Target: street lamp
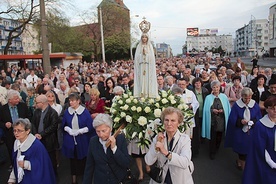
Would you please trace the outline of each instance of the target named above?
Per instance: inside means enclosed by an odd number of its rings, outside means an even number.
[[[139,15],[135,15],[131,17],[130,18],[130,52],[131,60],[133,60],[133,56],[132,47],[132,38],[131,25],[131,18],[134,17],[139,17]]]

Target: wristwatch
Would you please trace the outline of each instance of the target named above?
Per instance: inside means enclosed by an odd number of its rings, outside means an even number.
[[[169,162],[172,158],[172,152],[170,150],[169,152],[166,156],[169,160]]]

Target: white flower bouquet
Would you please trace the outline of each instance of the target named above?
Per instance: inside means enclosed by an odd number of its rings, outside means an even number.
[[[136,138],[137,138],[141,141],[138,142],[139,146],[149,146],[152,139],[158,132],[162,132],[164,130],[163,125],[160,118],[162,110],[168,107],[174,107],[179,109],[183,112],[184,120],[179,127],[180,132],[184,132],[187,126],[191,123],[190,121],[194,114],[185,103],[181,97],[173,95],[170,91],[162,91],[157,98],[134,98],[130,92],[121,96],[115,96],[114,102],[109,110],[112,118],[114,122],[114,130],[118,129],[124,122],[126,125],[125,130],[126,138],[130,140]]]

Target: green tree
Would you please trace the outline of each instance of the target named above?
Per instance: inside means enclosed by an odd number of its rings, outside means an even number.
[[[121,59],[125,58],[129,56],[129,52],[130,44],[128,37],[129,39],[129,33],[122,33],[118,34],[115,34],[106,38],[105,41],[105,45],[106,57],[108,60],[117,59]]]

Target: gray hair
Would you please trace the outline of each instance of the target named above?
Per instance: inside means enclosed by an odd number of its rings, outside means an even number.
[[[172,94],[176,95],[177,94],[181,94],[182,96],[183,92],[183,89],[179,88],[181,87],[175,86],[174,86],[171,91],[172,91]]]
[[[252,92],[251,88],[247,87],[244,87],[241,92],[241,96],[246,95],[246,96],[253,95],[253,90]]]
[[[115,95],[121,92],[124,93],[124,89],[120,86],[115,86],[113,90],[113,92]]]
[[[220,86],[220,82],[217,80],[215,80],[211,82],[211,88],[213,88],[213,86]]]
[[[99,113],[95,118],[93,121],[93,126],[95,130],[98,126],[102,125],[106,125],[112,129],[113,123],[112,119],[111,119],[110,115],[107,114]]]
[[[30,130],[31,130],[31,124],[29,120],[30,119],[24,118],[26,119],[21,118],[17,119],[13,124],[13,127],[20,125],[22,125],[24,127],[25,131]]]
[[[7,100],[9,100],[15,96],[17,96],[21,99],[20,93],[17,91],[12,89],[10,90],[9,91],[7,95]]]
[[[227,75],[231,75],[235,72],[231,69],[227,69],[226,72]]]

